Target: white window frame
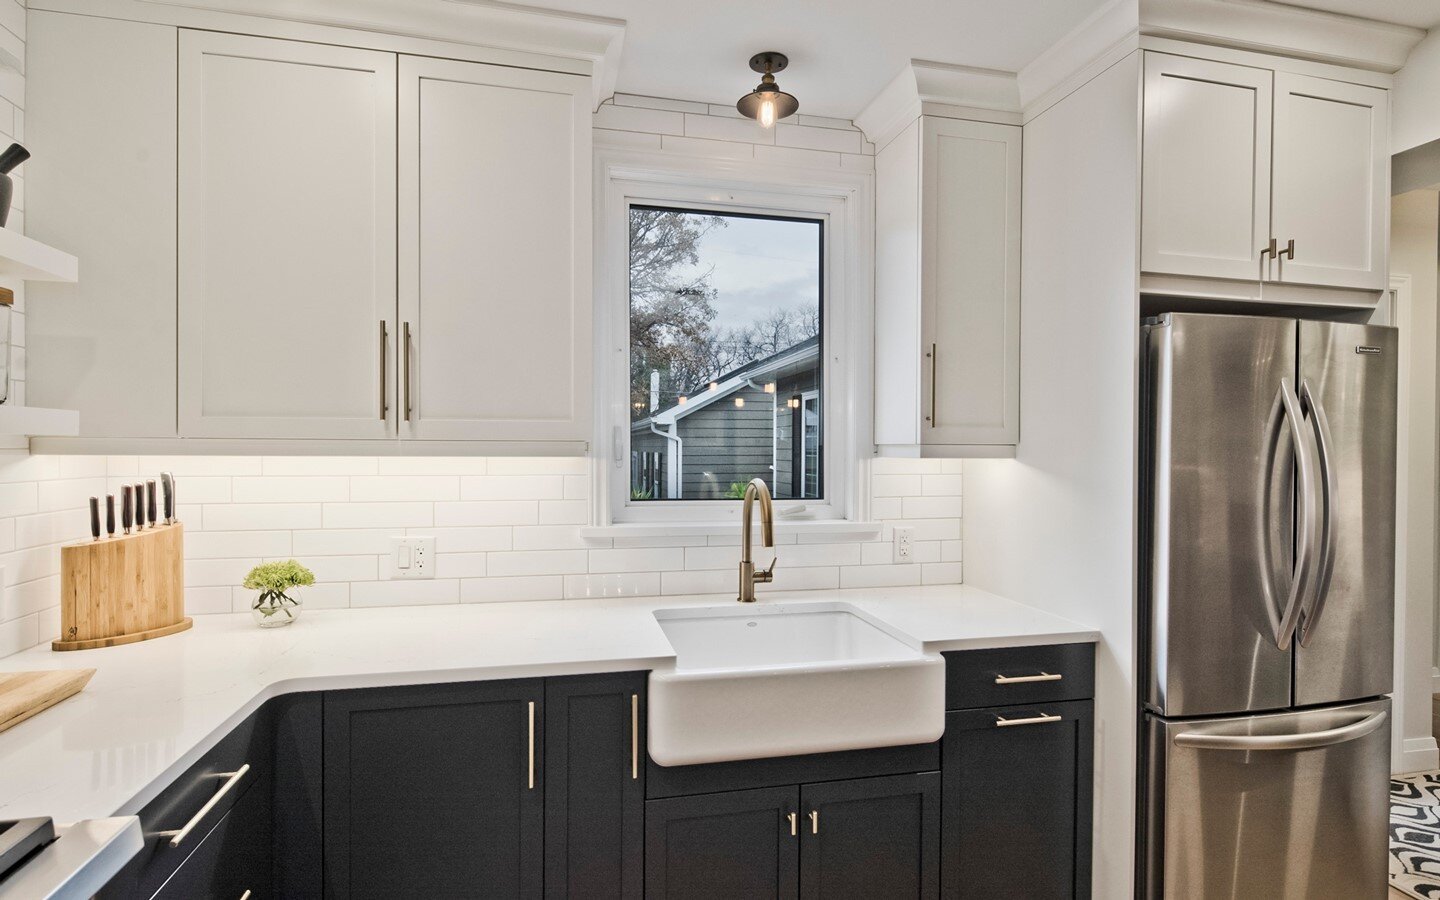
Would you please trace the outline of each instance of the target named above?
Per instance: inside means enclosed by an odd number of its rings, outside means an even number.
[[[786,529],[828,531],[846,524],[868,524],[868,462],[874,455],[872,409],[873,355],[873,177],[870,173],[830,168],[773,165],[749,161],[694,158],[656,152],[607,149],[596,154],[596,422],[591,537],[642,531],[648,526],[693,526],[693,530],[723,532],[738,525],[741,501],[705,500],[630,501],[629,491],[630,429],[629,388],[629,209],[632,204],[666,206],[704,211],[757,213],[821,219],[824,223],[824,272],[822,306],[825,500],[777,500],[777,519]]]

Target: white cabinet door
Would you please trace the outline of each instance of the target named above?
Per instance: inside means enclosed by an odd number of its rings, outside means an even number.
[[[410,338],[401,353],[401,435],[418,439],[516,441],[582,441],[589,438],[591,399],[591,147],[588,80],[578,76],[425,58],[400,58],[400,319]]]
[[[28,402],[34,405],[79,410],[82,437],[174,438],[176,431],[176,181],[176,35],[173,27],[30,9],[28,16],[26,144],[35,155],[24,167],[28,204],[26,230],[34,238],[76,254],[82,261],[82,279],[76,284],[32,282],[27,285]]]
[[[1282,72],[1275,75],[1274,187],[1274,232],[1283,251],[1294,240],[1293,256],[1281,256],[1277,269],[1279,280],[1291,283],[1382,290],[1388,285],[1386,252],[1389,214],[1388,96],[1387,90]]]
[[[187,437],[270,438],[380,438],[394,433],[385,409],[386,364],[382,328],[395,340],[395,58],[394,54],[291,41],[181,30],[179,63],[178,388],[180,434]]]
[[[922,354],[921,443],[944,445],[1014,444],[1018,442],[1020,289],[1021,133],[1020,127],[929,117],[923,120],[921,193],[922,243],[921,316]]]
[[[1145,54],[1144,89],[1141,268],[1143,272],[1259,281],[1263,277],[1261,254],[1270,239],[1272,71],[1152,52]]]

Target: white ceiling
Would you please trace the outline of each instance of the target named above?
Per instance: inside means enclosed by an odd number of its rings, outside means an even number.
[[[1440,24],[1440,0],[1268,0],[1278,3],[1403,25],[1429,30]]]
[[[545,0],[544,6],[627,21],[617,88],[619,92],[730,104],[754,87],[759,77],[748,69],[749,56],[766,49],[788,54],[791,68],[777,78],[781,88],[798,96],[801,114],[852,118],[913,58],[1017,72],[1103,5],[1107,0]]]

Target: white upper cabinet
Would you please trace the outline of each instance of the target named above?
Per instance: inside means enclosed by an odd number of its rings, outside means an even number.
[[[1276,275],[1280,281],[1302,284],[1383,290],[1387,285],[1386,249],[1389,212],[1388,91],[1290,73],[1276,73],[1274,147],[1274,229],[1280,247]]]
[[[1143,273],[1374,291],[1385,287],[1388,216],[1388,92],[1382,89],[1262,67],[1146,52],[1144,82],[1141,269]]]
[[[1148,52],[1145,57],[1141,267],[1143,271],[1219,278],[1260,280],[1262,273],[1262,255],[1270,235],[1270,158],[1273,73],[1256,68]]]
[[[591,398],[591,131],[587,77],[402,55],[399,70],[399,187],[400,433],[402,437],[470,441],[583,441],[589,437]]]
[[[179,432],[184,437],[275,438],[379,438],[391,433],[385,406],[383,330],[394,334],[396,244],[395,55],[381,52],[209,32],[181,31],[179,67],[179,178],[178,361]]]
[[[1002,455],[1019,441],[1021,128],[1014,126],[923,116],[877,154],[876,441],[882,448],[918,446],[922,455]]]

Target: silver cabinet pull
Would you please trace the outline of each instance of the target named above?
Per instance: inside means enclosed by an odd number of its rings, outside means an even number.
[[[996,727],[1002,727],[1032,725],[1053,723],[1062,721],[1063,717],[1059,715],[1050,715],[1042,713],[1040,715],[1017,719],[1008,719],[996,715]]]
[[[813,835],[818,835],[819,831],[819,815],[818,811],[812,810],[809,815]]]
[[[998,685],[1062,681],[1063,675],[1042,672],[1036,675],[1014,676],[996,675],[994,682]]]
[[[638,739],[639,735],[638,720],[638,694],[632,694],[631,699],[631,774],[632,780],[638,780]]]
[[[1295,258],[1295,240],[1293,239],[1288,240],[1286,248],[1280,251],[1276,254],[1276,258],[1287,257],[1293,262]]]
[[[178,830],[156,832],[156,837],[168,837],[170,847],[178,847],[191,832],[217,804],[223,798],[230,792],[249,771],[250,767],[247,762],[234,772],[217,773],[213,776],[226,779],[218,791]]]
[[[1275,237],[1271,237],[1267,246],[1262,248],[1260,252],[1260,258],[1262,263],[1266,256],[1274,257],[1277,255],[1278,241]]]
[[[930,360],[930,371],[931,391],[929,415],[925,417],[931,428],[936,427],[936,395],[938,390],[937,371],[937,344],[933,343],[927,356]]]
[[[402,355],[403,377],[403,401],[402,408],[404,421],[409,422],[412,414],[411,391],[411,342],[410,322],[402,322]]]
[[[528,789],[534,789],[535,785],[535,701],[528,701]]]
[[[798,835],[798,815],[794,811],[787,814],[790,830],[790,834],[793,838]]]
[[[388,327],[385,321],[381,319],[380,324],[379,345],[379,417],[381,421],[387,421],[388,417],[387,375],[388,353]]]

